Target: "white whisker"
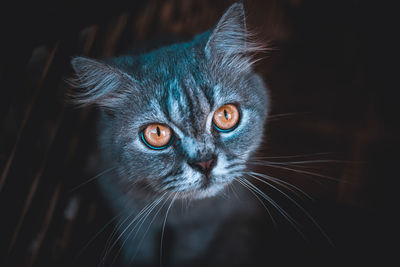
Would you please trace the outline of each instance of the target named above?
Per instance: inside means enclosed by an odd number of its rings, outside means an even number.
[[[269,215],[275,227],[277,227],[277,224],[272,215],[270,211],[263,201],[258,197],[256,193],[252,192],[254,191],[250,189],[252,188],[249,188],[247,184],[243,183],[241,180],[241,178],[239,178],[235,181],[237,181],[248,190],[253,194],[262,205],[265,209]]]
[[[304,170],[300,170],[283,166],[279,165],[269,164],[266,163],[262,166],[266,166],[274,168],[282,169],[292,171],[298,173],[305,174],[322,178],[336,182],[340,182],[342,180],[333,177],[317,173],[309,171]],[[313,180],[319,183],[321,182],[314,179]],[[256,165],[258,164],[254,164],[252,165]]]
[[[258,180],[265,183],[282,194],[283,195],[301,210],[307,217],[318,229],[328,241],[331,245],[333,245],[332,241],[321,227],[309,213],[309,212],[304,209],[300,204],[287,194],[272,184],[269,183],[255,176],[250,174],[250,176],[257,180]]]
[[[164,232],[166,223],[168,217],[169,211],[173,204],[175,200],[178,193],[177,191],[174,196],[170,204],[167,209],[165,217],[163,222],[161,235],[160,246],[160,267],[162,266],[162,257],[163,241]]]
[[[278,178],[263,174],[255,172],[246,172],[243,174],[249,174],[258,176],[265,179],[269,180],[278,184],[287,189],[296,195],[298,195],[295,190],[296,190],[301,193],[305,196],[312,201],[314,201],[314,199],[308,194],[296,186],[283,180],[284,179],[278,179]],[[263,180],[260,180],[264,183],[267,183]]]
[[[78,258],[87,248],[103,231],[119,217],[124,213],[121,212],[115,216],[110,220],[94,235],[84,246],[79,252],[76,256],[75,258]]]
[[[334,152],[320,152],[320,153],[302,154],[298,155],[280,156],[261,157],[255,157],[253,158],[266,159],[279,159],[296,158],[309,157],[314,156],[318,156],[325,155],[334,154]]]
[[[143,218],[146,219],[149,213],[149,211],[151,212],[155,206],[157,206],[162,200],[166,193],[164,193],[164,194],[149,204],[146,205],[125,228],[119,235],[109,248],[107,249],[105,254],[103,257],[101,266],[103,266],[106,258],[113,248],[122,237],[125,233],[132,225],[134,223],[138,220],[138,221],[135,226],[142,221]],[[134,229],[132,229],[128,235],[128,236],[124,241],[117,253],[116,258],[117,257],[126,241],[127,241],[130,235]],[[114,257],[113,263],[115,261]],[[145,216],[141,215],[145,214]],[[128,217],[129,218],[132,214]]]
[[[130,261],[130,262],[129,266],[131,264],[136,256],[143,241],[152,224],[157,216],[160,212],[164,206],[168,201],[168,200],[171,195],[169,196],[168,196],[164,202],[157,211],[150,222],[137,246],[136,250],[133,256]],[[142,225],[137,229],[137,230],[135,235],[132,240],[134,240],[136,236],[140,230]],[[175,199],[176,193],[174,194],[173,200]],[[171,203],[173,202],[172,200]],[[144,220],[142,223],[143,224]],[[171,204],[170,205],[171,207]]]
[[[252,189],[256,192],[271,204],[281,213],[283,217],[287,219],[287,220],[298,232],[305,240],[306,238],[303,232],[299,229],[298,224],[288,213],[273,200],[252,183],[246,179],[242,178],[241,177],[242,182],[246,184]]]
[[[137,227],[139,226],[138,230],[136,231],[134,237],[131,239],[133,240],[135,239],[142,225],[146,220],[151,213],[156,207],[163,199],[164,198],[160,199],[146,211],[140,219],[138,220],[125,238],[111,264],[111,266],[114,264],[119,254],[122,250],[125,244],[130,238],[130,237]],[[126,228],[130,227],[131,224]]]
[[[111,167],[103,171],[91,178],[85,181],[71,189],[69,192],[70,193],[89,183],[99,178],[103,175],[117,168],[116,167],[116,166],[112,167]]]

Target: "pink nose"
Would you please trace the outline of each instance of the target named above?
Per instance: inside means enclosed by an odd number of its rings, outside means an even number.
[[[209,170],[214,160],[212,159],[210,159],[210,160],[202,162],[196,162],[195,164],[201,167],[202,170]]]

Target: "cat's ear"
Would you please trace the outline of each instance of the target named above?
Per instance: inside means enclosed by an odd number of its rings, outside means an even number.
[[[72,59],[71,63],[75,72],[75,77],[68,80],[69,84],[81,91],[71,93],[70,98],[71,102],[79,106],[86,106],[94,104],[111,110],[116,108],[126,97],[126,93],[134,87],[134,82],[133,78],[121,70],[102,62],[96,60],[83,57],[76,57]]]
[[[206,57],[213,60],[218,59],[222,61],[234,63],[236,60],[245,60],[243,62],[236,62],[251,65],[251,61],[246,59],[250,58],[249,54],[264,49],[260,45],[250,40],[249,33],[246,28],[246,24],[244,8],[242,3],[234,3],[226,10],[213,30],[206,44],[205,49]]]
[[[246,26],[244,9],[242,3],[235,3],[226,10],[212,32],[210,36],[205,49],[207,56],[214,56],[211,54],[231,54],[236,53],[241,51],[245,48],[246,44]]]

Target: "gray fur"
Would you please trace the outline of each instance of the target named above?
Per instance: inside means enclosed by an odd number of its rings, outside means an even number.
[[[101,169],[114,168],[101,180],[103,191],[112,203],[117,213],[124,212],[125,216],[138,213],[143,206],[163,195],[168,196],[170,201],[174,195],[176,203],[195,199],[190,218],[184,216],[175,209],[171,209],[168,222],[171,227],[180,228],[176,247],[186,247],[186,252],[171,252],[172,261],[176,263],[188,262],[203,255],[222,222],[234,214],[246,214],[252,209],[245,205],[216,198],[246,167],[246,160],[258,147],[262,139],[264,125],[267,115],[269,98],[262,79],[253,72],[251,54],[260,47],[248,41],[242,4],[233,4],[226,12],[213,30],[197,36],[191,42],[172,45],[147,54],[122,56],[110,59],[104,62],[80,57],[73,59],[72,63],[77,75],[73,83],[76,87],[83,88],[83,92],[75,94],[75,101],[80,105],[99,105],[101,113],[99,124],[99,144]],[[172,145],[162,150],[152,150],[141,141],[139,133],[149,123],[163,123],[170,126],[176,137]],[[231,102],[239,106],[241,117],[238,127],[230,133],[217,132],[212,126],[212,115],[217,108]],[[151,227],[135,258],[135,262],[155,264],[159,240],[154,240],[161,229],[162,215]],[[203,174],[192,168],[189,163],[207,159],[212,155],[216,156],[216,164],[211,173],[211,178],[205,183]],[[121,238],[128,240],[124,245],[124,257],[128,263],[141,238],[132,241],[133,237],[126,234]],[[183,237],[193,236],[194,245]],[[166,203],[162,210],[163,215],[170,202]]]

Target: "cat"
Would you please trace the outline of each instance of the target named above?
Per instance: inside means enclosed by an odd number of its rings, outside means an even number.
[[[213,29],[195,36],[190,42],[173,44],[144,54],[119,56],[105,60],[98,60],[82,57],[72,58],[72,65],[76,75],[72,82],[77,89],[73,96],[74,103],[80,106],[97,105],[100,115],[98,123],[99,170],[105,170],[99,182],[102,192],[119,220],[102,259],[102,265],[106,264],[111,250],[118,245],[121,249],[122,266],[157,266],[161,264],[173,266],[223,266],[243,265],[251,262],[252,238],[258,234],[250,230],[247,224],[258,212],[260,205],[247,189],[243,177],[248,159],[257,149],[262,141],[269,108],[269,94],[263,79],[253,71],[253,54],[263,48],[250,40],[246,25],[243,3],[235,3],[227,9]],[[231,188],[237,182],[245,186]]]

